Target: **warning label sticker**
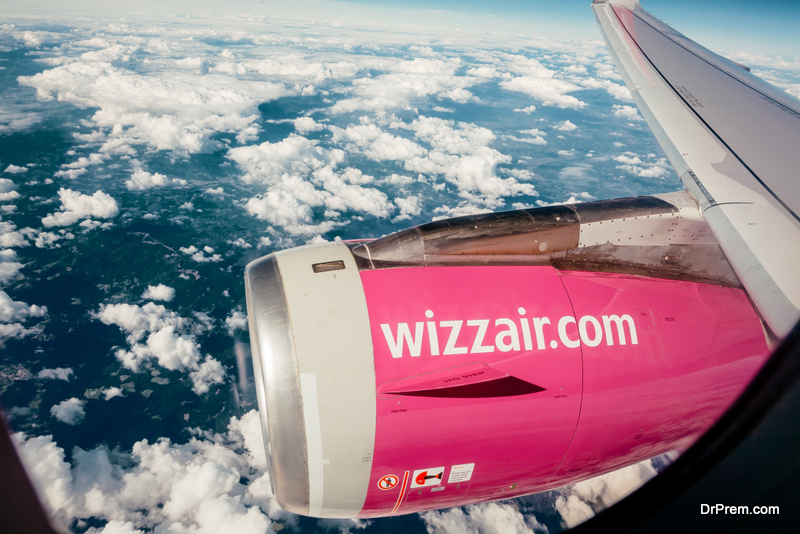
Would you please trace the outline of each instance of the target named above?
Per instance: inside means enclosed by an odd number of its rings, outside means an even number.
[[[468,481],[471,479],[473,472],[475,464],[471,463],[469,464],[465,464],[455,465],[451,468],[447,482],[450,483],[458,483]]]
[[[410,488],[434,486],[441,484],[445,467],[438,467],[434,468],[423,469],[414,471]]]
[[[381,478],[378,483],[378,487],[383,490],[388,490],[393,488],[397,485],[399,481],[399,477],[393,475],[387,475]]]

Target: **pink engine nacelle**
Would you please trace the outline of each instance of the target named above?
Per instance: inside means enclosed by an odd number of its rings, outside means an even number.
[[[668,451],[685,449],[726,409],[761,365],[768,351],[762,324],[742,288],[685,279],[667,279],[596,270],[568,270],[538,259],[524,264],[494,263],[383,265],[363,261],[364,250],[353,244],[332,243],[276,253],[251,263],[247,269],[248,306],[257,391],[274,492],[279,505],[292,512],[319,517],[380,517],[512,497],[542,491],[596,476]]]

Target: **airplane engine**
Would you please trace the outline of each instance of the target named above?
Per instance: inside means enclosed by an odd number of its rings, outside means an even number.
[[[730,405],[768,355],[768,340],[759,317],[698,212],[695,201],[685,193],[471,216],[432,222],[371,241],[325,243],[278,252],[252,262],[246,268],[248,315],[259,409],[275,498],[284,510],[315,517],[379,517],[507,498],[547,490],[605,473],[669,451],[686,449]]]

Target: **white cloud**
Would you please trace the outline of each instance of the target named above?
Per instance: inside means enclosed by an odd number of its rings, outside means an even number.
[[[468,88],[483,80],[476,77],[455,75],[456,71],[462,64],[459,58],[441,59],[416,58],[410,61],[381,58],[380,64],[374,66],[387,73],[371,77],[364,77],[355,79],[350,90],[354,97],[338,101],[328,109],[334,114],[348,113],[359,110],[380,111],[398,108],[410,109],[415,102],[432,97],[464,103],[474,98]]]
[[[272,225],[284,227],[289,233],[297,235],[312,235],[324,233],[336,226],[335,222],[328,220],[315,224],[314,208],[326,207],[330,211],[350,210],[382,218],[389,216],[392,206],[384,192],[361,185],[374,181],[372,177],[364,174],[359,169],[347,168],[340,172],[334,169],[345,160],[345,153],[338,149],[324,149],[318,146],[318,142],[292,134],[281,142],[232,149],[227,155],[246,171],[243,179],[249,183],[261,183],[267,186],[266,192],[249,199],[245,204],[246,211],[257,218],[269,221]]]
[[[0,134],[5,135],[16,132],[28,130],[40,122],[42,118],[41,114],[28,112],[24,107],[9,102],[4,99],[0,99]]]
[[[493,66],[484,65],[479,67],[475,67],[467,69],[466,73],[471,76],[475,76],[483,78],[491,78],[498,77],[500,74],[497,69]]]
[[[225,322],[229,335],[233,336],[237,330],[245,330],[248,328],[248,324],[247,315],[239,310],[235,310],[226,318]]]
[[[610,473],[571,485],[560,491],[564,494],[556,500],[556,508],[569,528],[581,523],[593,516],[598,511],[615,504],[657,474],[650,459]]]
[[[524,534],[547,533],[548,529],[539,523],[532,514],[524,515],[513,504],[498,502],[490,502],[438,511],[431,511],[420,514],[425,523],[429,534],[465,534],[469,533],[490,534]]]
[[[0,247],[5,248],[27,246],[30,244],[26,238],[36,232],[30,228],[24,228],[18,231],[17,228],[13,223],[5,221],[0,221]]]
[[[85,414],[84,406],[86,402],[73,397],[58,404],[51,407],[50,413],[60,421],[69,425],[76,425],[83,421]]]
[[[528,107],[515,109],[512,111],[519,112],[523,112],[529,114],[531,114],[536,111],[536,106],[534,105],[529,105]]]
[[[11,438],[16,442],[20,457],[38,494],[46,508],[53,512],[56,520],[63,524],[68,524],[69,514],[73,502],[72,475],[70,471],[70,465],[64,460],[65,456],[64,450],[55,444],[51,435],[26,438],[25,433],[14,433]]]
[[[251,248],[252,246],[251,244],[246,241],[242,238],[238,238],[235,240],[227,240],[226,243],[230,244],[230,245],[245,249]]]
[[[427,152],[424,148],[408,139],[393,135],[381,130],[376,124],[349,125],[346,129],[331,127],[333,134],[333,143],[345,143],[349,152],[358,151],[362,152],[370,159],[376,161],[403,161],[415,157],[424,156]]]
[[[180,179],[171,179],[162,174],[158,173],[152,174],[141,169],[136,169],[132,174],[130,179],[124,183],[128,190],[146,190],[158,187],[163,187],[171,184],[180,185],[187,185],[186,180]]]
[[[150,302],[142,306],[123,304],[101,305],[100,310],[91,315],[105,324],[119,326],[127,335],[127,341],[131,346],[129,350],[122,349],[116,350],[116,358],[128,369],[138,372],[153,359],[162,367],[169,370],[190,371],[189,376],[193,385],[192,390],[199,395],[208,392],[211,385],[223,383],[225,376],[225,370],[219,362],[210,356],[203,358],[192,328],[192,321],[179,316],[176,312],[168,310],[162,305]],[[146,336],[145,343],[140,342]]]
[[[145,534],[144,530],[135,529],[132,522],[125,522],[117,520],[110,520],[101,530],[93,527],[86,531],[86,534]]]
[[[609,61],[604,63],[602,62],[597,62],[593,64],[594,69],[595,67],[595,72],[598,77],[612,79],[621,81],[622,78],[616,69],[616,67],[613,62]]]
[[[758,54],[743,52],[732,52],[725,55],[730,59],[751,67],[757,66],[794,72],[800,71],[800,57],[796,57],[788,60],[780,56],[767,56],[762,54]]]
[[[102,445],[89,450],[74,448],[71,464],[66,462],[64,450],[54,442],[52,436],[29,437],[19,433],[14,435],[21,458],[46,506],[61,524],[69,524],[78,519],[90,519],[109,522],[95,531],[110,534],[129,534],[146,530],[167,533],[209,534],[213,532],[236,532],[240,534],[264,534],[275,519],[290,527],[297,526],[297,517],[283,511],[275,504],[270,490],[258,413],[254,410],[240,418],[231,418],[227,432],[220,434],[205,433],[182,444],[162,438],[153,443],[143,440],[136,442],[130,451],[112,451]]]
[[[117,387],[111,387],[100,390],[103,394],[106,401],[110,400],[111,398],[124,396],[121,388]]]
[[[331,167],[326,167],[314,173],[314,177],[317,182],[321,182],[327,193],[324,206],[332,210],[342,211],[349,210],[359,213],[365,213],[380,218],[388,217],[392,209],[392,205],[386,194],[377,189],[364,187],[358,184],[363,182],[364,176],[360,170],[352,168],[348,168],[340,174],[335,172]],[[373,181],[370,176],[368,181]]]
[[[12,180],[4,178],[0,178],[0,202],[14,200],[20,197],[20,194],[16,191],[17,187],[15,183]]]
[[[74,375],[73,369],[69,368],[54,368],[50,369],[46,368],[39,371],[36,376],[40,379],[48,379],[68,381],[70,380],[70,376]]]
[[[608,92],[610,95],[618,100],[626,102],[632,102],[633,100],[629,91],[626,86],[615,83],[607,79],[600,79],[589,77],[585,77],[583,78],[575,79],[576,83],[587,89],[602,89]]]
[[[190,255],[193,260],[200,263],[213,262],[219,262],[223,260],[220,254],[215,254],[213,248],[206,246],[201,250],[193,245],[186,247],[180,247],[179,250],[185,254]],[[211,255],[208,256],[204,255],[207,253]]]
[[[265,142],[261,144],[231,149],[226,155],[246,171],[243,180],[247,183],[261,183],[270,185],[279,181],[284,175],[307,176],[313,171],[327,166],[337,166],[345,160],[345,153],[337,149],[328,150],[318,146],[318,141],[292,134],[288,138],[276,143]]]
[[[148,286],[142,296],[143,299],[156,300],[160,300],[168,302],[172,301],[175,295],[175,289],[163,284],[159,284],[156,286]]]
[[[219,361],[207,355],[206,358],[196,371],[191,372],[189,376],[193,384],[192,391],[199,395],[205,394],[210,390],[210,386],[216,384],[221,384],[224,380],[226,376],[225,369]]]
[[[19,259],[16,252],[11,249],[2,249],[0,252],[0,283],[5,283],[17,277],[18,273],[25,266],[21,262],[17,261]]]
[[[44,317],[47,313],[47,308],[43,306],[31,305],[30,306],[23,302],[12,300],[5,291],[0,290],[0,322],[7,323],[19,321],[23,321],[31,317]]]
[[[655,154],[650,154],[643,160],[637,155],[632,152],[626,152],[625,154],[617,156],[611,159],[622,164],[615,167],[630,174],[643,178],[662,178],[670,174],[671,167],[665,158],[656,158]]]
[[[134,155],[136,145],[185,154],[211,151],[222,146],[211,137],[218,132],[236,133],[239,143],[255,138],[257,134],[258,104],[288,94],[282,84],[238,79],[233,76],[214,74],[205,75],[172,69],[167,77],[157,72],[160,61],[155,62],[156,74],[140,73],[113,65],[111,61],[122,59],[136,49],[120,44],[110,46],[101,53],[85,54],[64,64],[32,76],[19,78],[20,84],[36,88],[39,99],[67,101],[81,107],[98,108],[91,119],[91,125],[99,131],[107,132],[100,148],[101,153]],[[156,59],[163,54],[155,53]]]
[[[546,133],[537,129],[530,129],[526,130],[521,130],[520,133],[527,134],[533,137],[522,138],[510,135],[504,136],[504,138],[513,141],[518,142],[522,142],[530,144],[539,145],[546,145],[547,141],[543,138],[546,136]]]
[[[18,174],[27,173],[29,169],[26,167],[22,167],[11,164],[4,170],[4,172],[14,174]]]
[[[616,105],[616,103],[613,107],[613,112],[614,116],[623,118],[630,121],[635,120],[639,121],[643,120],[639,113],[637,108],[631,106],[623,105]]]
[[[554,126],[554,129],[561,131],[572,131],[577,129],[577,126],[570,121],[566,120],[561,122]]]
[[[305,134],[324,129],[324,125],[316,122],[313,118],[309,117],[300,117],[293,121],[296,132],[301,135],[305,135]]]
[[[421,204],[419,196],[410,196],[406,197],[397,197],[394,202],[400,210],[400,212],[397,216],[393,218],[393,222],[397,222],[409,219],[413,216],[418,216],[421,212]]]
[[[35,236],[35,246],[38,248],[60,248],[62,244],[56,243],[60,240],[65,239],[69,240],[74,239],[74,234],[62,229],[58,233],[39,231]]]
[[[503,88],[512,91],[521,92],[539,100],[543,105],[577,109],[583,108],[586,104],[568,93],[579,90],[580,86],[556,77],[556,72],[545,67],[536,59],[515,55],[507,55],[506,59],[510,61],[508,67],[519,76],[506,78],[498,84]]]
[[[495,207],[502,205],[499,197],[519,195],[538,195],[532,185],[519,183],[515,178],[501,178],[496,174],[498,164],[511,163],[511,158],[488,146],[496,137],[490,130],[468,123],[458,123],[457,127],[454,121],[431,117],[420,117],[405,127],[412,130],[420,141],[430,145],[431,149],[425,157],[415,157],[405,161],[404,165],[407,170],[426,175],[442,175],[449,182],[458,188],[460,196]]]
[[[42,223],[47,227],[71,225],[82,219],[88,219],[92,217],[107,219],[115,217],[119,212],[117,202],[109,195],[100,190],[90,196],[68,189],[61,188],[58,193],[62,204],[61,211],[49,215],[42,219]]]

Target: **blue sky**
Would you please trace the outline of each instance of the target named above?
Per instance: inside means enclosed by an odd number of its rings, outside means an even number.
[[[551,36],[575,38],[600,38],[588,0],[501,0],[490,2],[475,0],[365,0],[336,1],[302,0],[290,4],[269,0],[196,1],[178,0],[167,2],[148,0],[109,5],[101,0],[80,0],[66,4],[55,0],[8,0],[2,4],[13,7],[98,12],[112,10],[121,15],[128,11],[187,13],[210,12],[272,14],[320,19],[340,18],[391,21],[401,24],[435,25],[466,29],[477,27],[502,31],[538,33]],[[783,56],[788,59],[800,56],[800,33],[796,30],[800,17],[800,2],[779,0],[644,0],[643,7],[678,30],[702,44],[717,51],[734,51]]]

